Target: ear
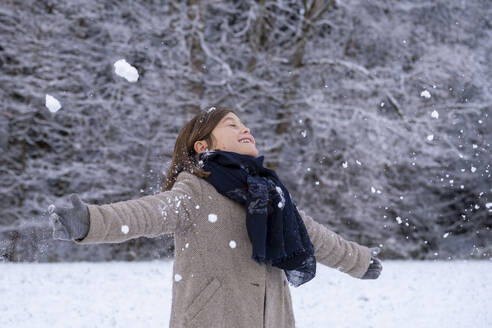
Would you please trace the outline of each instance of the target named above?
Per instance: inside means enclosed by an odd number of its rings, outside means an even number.
[[[205,152],[208,148],[207,142],[203,140],[199,140],[201,141],[196,141],[194,145],[194,149],[196,153],[201,154],[199,153]]]

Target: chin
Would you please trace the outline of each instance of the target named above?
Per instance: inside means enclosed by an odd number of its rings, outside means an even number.
[[[253,152],[249,152],[248,155],[255,157],[257,157],[259,153],[258,151],[251,151]]]
[[[240,154],[245,155],[254,156],[252,157],[257,157],[258,155],[258,151],[242,151],[244,152],[240,152]]]

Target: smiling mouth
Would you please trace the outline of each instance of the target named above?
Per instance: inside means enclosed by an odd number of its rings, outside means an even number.
[[[251,139],[247,138],[243,138],[239,140],[239,143],[249,143],[254,144],[254,143]]]

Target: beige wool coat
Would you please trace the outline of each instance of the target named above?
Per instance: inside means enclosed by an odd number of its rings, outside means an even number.
[[[295,328],[295,322],[288,282],[283,270],[270,265],[260,264],[252,260],[252,246],[247,234],[245,207],[221,194],[207,181],[183,170],[171,190],[133,200],[124,201],[103,205],[88,205],[90,216],[90,229],[88,235],[76,244],[116,243],[143,236],[154,237],[164,234],[174,234],[175,248],[173,270],[171,315],[169,328],[193,328],[197,327],[216,328]],[[369,248],[344,239],[317,222],[303,211],[299,210],[315,249],[316,262],[337,269],[359,279],[368,269],[371,255]]]

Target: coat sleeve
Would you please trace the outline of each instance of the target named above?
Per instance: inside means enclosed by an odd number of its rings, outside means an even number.
[[[90,225],[88,235],[82,239],[74,242],[78,244],[119,243],[131,239],[141,237],[154,237],[164,234],[169,234],[178,231],[183,231],[189,228],[200,211],[199,207],[202,195],[200,178],[188,172],[180,172],[171,190],[133,200],[122,201],[104,205],[88,205],[90,220]]]
[[[298,210],[303,220],[315,250],[316,261],[331,268],[335,268],[356,278],[361,278],[366,272],[369,266],[371,258],[371,253],[369,248],[358,244],[354,242],[345,240],[339,235],[317,222],[302,210]]]

